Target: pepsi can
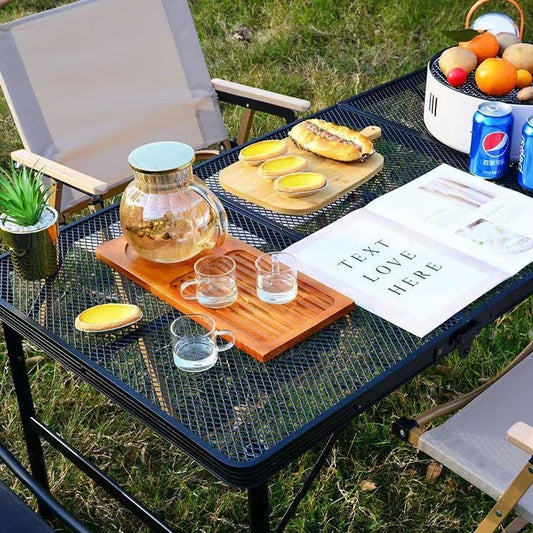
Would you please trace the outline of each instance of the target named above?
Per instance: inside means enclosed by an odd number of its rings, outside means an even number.
[[[526,189],[533,190],[533,115],[531,115],[524,124],[522,131],[518,168],[518,183]]]
[[[480,104],[473,118],[472,137],[470,151],[469,169],[471,173],[486,179],[498,179],[508,173],[511,147],[511,137],[513,126],[513,119],[511,105],[499,102],[485,102]]]

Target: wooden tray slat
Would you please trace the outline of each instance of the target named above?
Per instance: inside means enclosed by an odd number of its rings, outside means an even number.
[[[260,177],[256,174],[259,167],[238,161],[221,170],[219,176],[220,185],[230,193],[256,204],[277,212],[292,215],[301,215],[311,213],[321,208],[369,180],[383,167],[384,159],[381,154],[375,153],[365,162],[344,163],[321,157],[296,147],[292,140],[286,138],[288,149],[285,155],[292,154],[301,156],[307,159],[308,166],[305,170],[324,174],[328,180],[328,186],[323,190],[312,195],[299,198],[290,198],[276,192],[273,187],[273,180]]]
[[[232,257],[237,265],[237,281],[239,296],[236,302],[228,308],[210,309],[203,307],[195,300],[185,300],[179,293],[180,284],[194,276],[192,262],[187,264],[158,264],[144,259],[136,254],[128,245],[123,236],[97,247],[96,252],[98,258],[183,312],[190,313],[201,313],[212,317],[216,322],[218,329],[228,329],[234,332],[237,346],[261,362],[265,362],[347,313],[355,306],[352,300],[302,273],[298,274],[298,296],[294,301],[283,305],[266,304],[256,296],[255,259],[262,252],[232,237],[216,252]]]

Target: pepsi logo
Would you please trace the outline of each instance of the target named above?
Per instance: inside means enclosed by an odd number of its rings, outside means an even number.
[[[483,139],[482,145],[484,152],[490,157],[499,157],[503,155],[507,150],[509,146],[509,136],[505,132],[499,131],[488,133]]]

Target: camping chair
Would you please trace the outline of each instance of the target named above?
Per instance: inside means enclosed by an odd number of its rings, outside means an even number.
[[[394,433],[415,446],[496,500],[497,502],[477,528],[475,533],[486,533],[494,531],[501,525],[509,513],[514,510],[518,517],[504,530],[509,533],[519,531],[529,523],[533,522],[533,413],[533,341],[500,374],[477,389],[461,398],[436,407],[410,420],[403,418],[394,424]],[[420,427],[443,415],[461,409],[444,423],[424,432]]]
[[[5,533],[19,533],[23,532],[34,533],[53,533],[54,529],[21,500],[6,484],[0,481],[0,532]],[[29,473],[4,446],[0,444],[0,461],[8,467],[11,471],[37,498],[40,504],[47,512],[55,517],[72,530],[78,533],[90,533],[90,531],[59,504]]]
[[[295,119],[295,113],[310,109],[307,101],[218,79],[210,79],[189,8],[186,0],[82,0],[5,24],[0,27],[0,82],[24,147],[12,153],[13,161],[41,170],[58,184],[52,202],[60,213],[68,214],[90,205],[101,207],[103,198],[118,194],[133,177],[127,160],[130,151],[143,144],[164,140],[182,141],[198,150],[214,146],[231,147],[219,107],[219,100],[243,106],[244,112],[236,143],[246,142],[255,110],[280,116],[289,122]]]

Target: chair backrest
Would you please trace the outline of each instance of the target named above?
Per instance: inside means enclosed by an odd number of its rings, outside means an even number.
[[[521,421],[533,427],[533,345],[532,341],[521,354],[528,354],[523,360],[450,418],[422,434],[418,443],[419,449],[435,459],[496,500],[500,499],[523,466],[529,462],[530,454],[508,442],[505,436],[510,426]],[[529,522],[533,523],[533,486],[521,498],[516,508],[517,514]]]
[[[0,81],[24,147],[33,152],[116,186],[129,180],[132,173],[127,162],[129,152],[142,144],[164,140],[178,140],[199,149],[223,141],[227,135],[187,2],[183,0],[82,0],[0,26]],[[77,201],[71,191],[63,194],[63,209]]]

